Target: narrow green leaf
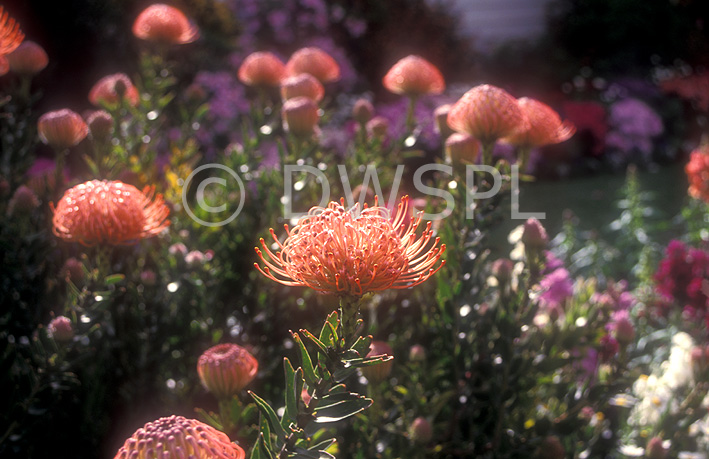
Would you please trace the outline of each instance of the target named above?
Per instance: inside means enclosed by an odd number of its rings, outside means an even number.
[[[309,449],[311,450],[300,447],[295,447],[295,456],[290,456],[291,458],[306,459],[334,459],[336,457],[325,451],[320,451]]]
[[[223,427],[216,414],[208,412],[201,408],[195,408],[195,410],[206,423],[215,428],[219,430],[223,430]]]
[[[351,347],[351,349],[358,353],[360,357],[364,357],[368,354],[373,337],[370,335],[366,336],[360,336],[356,341]]]
[[[301,366],[303,370],[303,374],[308,385],[314,387],[317,383],[319,379],[317,372],[313,367],[312,361],[308,352],[304,344],[300,338],[298,334],[294,333],[293,338],[297,344],[300,350],[301,360]]]
[[[253,459],[274,459],[274,456],[271,452],[269,448],[266,444],[263,433],[260,433],[256,443],[253,448],[250,458]]]
[[[327,353],[327,349],[325,345],[309,331],[305,329],[301,329],[300,332],[303,336],[303,338],[306,338],[316,346],[318,351],[319,351],[326,355]]]
[[[123,274],[113,274],[113,275],[106,276],[104,281],[107,286],[115,284],[125,279],[125,275]]]
[[[278,439],[279,443],[283,443],[285,441],[286,433],[281,425],[275,412],[267,402],[261,398],[251,391],[247,391],[251,395],[261,412],[265,415],[272,430]]]
[[[286,386],[285,391],[285,408],[283,416],[281,420],[281,426],[285,429],[287,429],[291,423],[295,423],[298,411],[298,407],[297,402],[299,394],[295,393],[295,372],[288,358],[284,358],[284,366]]]
[[[316,417],[314,421],[316,423],[324,423],[340,421],[356,414],[371,406],[373,400],[360,396],[357,397],[359,398],[346,400],[332,405],[327,406],[322,409],[316,409],[315,412]]]

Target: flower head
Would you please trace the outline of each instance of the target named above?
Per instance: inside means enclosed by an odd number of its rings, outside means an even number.
[[[228,398],[239,392],[254,379],[258,370],[258,361],[244,348],[235,344],[224,343],[214,346],[203,353],[198,360],[197,370],[202,384],[219,399]]]
[[[19,45],[14,51],[6,56],[9,64],[10,70],[20,75],[27,76],[32,76],[38,73],[48,65],[48,57],[44,49],[39,45],[32,41],[26,40]]]
[[[88,246],[99,244],[119,245],[133,243],[141,239],[154,236],[170,225],[168,218],[169,211],[160,194],[154,195],[154,187],[146,187],[142,192],[133,186],[119,181],[103,181],[93,180],[73,187],[66,191],[56,207],[52,205],[53,211],[53,230],[55,235],[67,241],[75,241]]]
[[[431,424],[426,418],[422,417],[417,417],[412,423],[409,427],[409,435],[412,440],[416,443],[424,445],[430,442],[433,437],[433,429]]]
[[[502,89],[491,85],[481,85],[473,88],[464,94],[451,108],[448,117],[448,124],[455,131],[467,133],[484,143],[494,142],[498,139],[509,136],[528,129],[529,123],[526,116],[519,106],[515,98]]]
[[[322,83],[326,83],[336,81],[340,79],[340,68],[334,58],[320,48],[314,47],[307,47],[300,49],[294,53],[286,64],[286,71],[289,76],[298,75],[304,73],[308,73],[312,75]]]
[[[694,150],[690,156],[690,160],[685,167],[685,171],[689,181],[689,194],[696,199],[702,199],[709,204],[709,148],[704,147]]]
[[[22,42],[24,38],[24,35],[20,29],[19,24],[5,12],[2,6],[0,6],[0,55],[5,55],[15,50]]]
[[[562,142],[568,139],[575,133],[575,129],[574,125],[567,121],[562,122],[557,112],[547,105],[534,99],[523,97],[518,100],[518,105],[526,116],[529,122],[528,129],[517,132],[511,136],[504,139],[506,142],[516,145],[535,147]]]
[[[137,106],[139,102],[139,94],[137,89],[127,75],[123,73],[116,73],[102,78],[92,87],[89,93],[89,101],[96,106],[108,105],[110,107],[116,107],[120,101],[122,99],[132,106]]]
[[[388,119],[384,117],[380,116],[375,116],[367,122],[365,127],[368,135],[373,138],[381,139],[385,138],[388,134],[390,124]]]
[[[241,82],[249,86],[278,86],[286,74],[285,64],[275,55],[270,52],[254,52],[245,58],[238,70],[238,77]]]
[[[363,98],[359,98],[355,103],[352,110],[352,116],[354,120],[360,123],[365,124],[374,117],[374,107],[372,103],[368,100]]]
[[[8,204],[7,211],[8,215],[11,216],[17,214],[29,214],[41,205],[39,199],[33,190],[29,187],[25,185],[22,185],[17,188]]]
[[[387,379],[391,373],[393,365],[393,360],[389,359],[370,366],[361,367],[360,370],[363,375],[372,383],[380,383]],[[383,341],[375,341],[377,340],[371,342],[369,351],[366,357],[389,356],[393,356],[393,351],[390,345]]]
[[[9,61],[8,60],[6,56],[2,55],[0,55],[0,76],[2,76],[8,73],[10,69]]]
[[[376,206],[366,207],[360,211],[357,204],[351,209],[344,208],[344,198],[341,203],[331,202],[326,208],[315,207],[290,230],[286,224],[287,239],[281,244],[272,229],[271,234],[279,250],[273,253],[262,238],[261,243],[267,257],[256,247],[256,251],[265,266],[255,265],[262,274],[285,285],[310,287],[317,291],[345,295],[360,296],[368,292],[384,290],[389,288],[402,289],[417,285],[425,281],[441,268],[445,262],[438,263],[445,250],[445,244],[439,246],[439,238],[434,239],[430,221],[421,235],[417,238],[416,231],[421,222],[421,213],[406,223],[409,216],[409,197],[403,197],[392,220],[388,208]]]
[[[445,143],[446,161],[453,164],[459,164],[465,162],[473,164],[476,162],[479,156],[480,150],[479,142],[474,138],[469,135],[461,133],[454,133],[449,136]]]
[[[141,12],[134,22],[132,30],[134,35],[138,38],[142,40],[172,44],[184,44],[194,42],[199,36],[199,31],[197,27],[190,22],[183,12],[176,8],[165,4],[153,4]]]
[[[300,96],[285,101],[282,108],[282,115],[285,127],[288,132],[296,136],[305,137],[312,135],[315,132],[319,118],[318,107],[315,101],[307,97]]]
[[[386,89],[393,93],[414,96],[426,94],[441,94],[445,89],[445,82],[441,73],[438,68],[422,57],[414,55],[410,55],[396,62],[383,78],[383,84]]]
[[[157,459],[186,457],[198,459],[245,459],[245,453],[243,449],[230,441],[227,435],[206,424],[196,420],[173,415],[169,417],[164,417],[152,422],[147,423],[127,439],[116,455],[114,459],[129,459],[133,458],[150,459]]]
[[[48,325],[48,331],[51,337],[55,339],[58,342],[70,342],[74,336],[74,332],[72,324],[70,319],[64,316],[56,316]]]
[[[41,140],[56,150],[63,150],[76,145],[88,135],[88,127],[80,115],[73,111],[68,109],[63,109],[46,113],[39,118],[38,123],[38,133]]]
[[[282,80],[281,85],[281,95],[284,101],[297,97],[307,97],[318,103],[323,99],[325,90],[323,86],[316,78],[309,74],[305,73],[299,75],[288,77]]]
[[[98,140],[103,141],[107,140],[114,130],[114,121],[111,115],[104,110],[97,110],[88,115],[86,121],[92,138]]]

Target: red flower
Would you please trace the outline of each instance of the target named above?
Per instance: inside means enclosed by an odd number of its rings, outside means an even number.
[[[164,417],[152,422],[147,423],[130,437],[119,450],[114,459],[131,459],[135,458],[148,459],[188,457],[198,459],[245,459],[245,451],[236,444],[231,442],[228,436],[212,427],[199,421],[174,415],[169,417]]]
[[[219,399],[229,398],[240,391],[254,379],[258,370],[258,361],[244,348],[235,344],[226,343],[215,346],[204,352],[199,358],[197,369],[202,384]]]
[[[306,137],[314,134],[319,120],[318,106],[311,98],[299,96],[285,101],[282,108],[282,115],[285,127],[288,132],[296,136],[302,137]]]
[[[441,94],[445,89],[445,82],[441,73],[438,68],[420,56],[410,55],[400,60],[395,64],[391,68],[383,78],[383,84],[386,89],[393,93],[415,96],[426,94]]]
[[[376,206],[365,207],[360,213],[357,205],[352,209],[346,209],[343,204],[331,202],[327,208],[315,207],[291,230],[285,226],[288,237],[281,244],[272,229],[271,234],[280,250],[273,254],[262,238],[261,243],[268,258],[257,248],[255,249],[265,266],[255,263],[256,268],[267,277],[284,285],[297,286],[307,286],[317,291],[342,295],[360,296],[368,292],[384,290],[391,288],[400,289],[408,288],[424,282],[442,267],[445,261],[436,266],[445,250],[445,245],[439,245],[440,239],[434,238],[430,221],[421,236],[417,237],[416,230],[421,222],[420,214],[406,225],[404,221],[409,215],[409,197],[403,197],[392,220],[388,208]]]
[[[286,65],[287,74],[290,76],[298,75],[304,73],[308,73],[312,75],[322,83],[326,83],[339,80],[340,76],[340,68],[336,61],[326,52],[316,47],[308,47],[300,49],[293,54]]]
[[[199,29],[189,21],[183,12],[176,8],[165,4],[153,4],[140,13],[134,22],[132,30],[134,35],[138,38],[148,41],[161,42],[171,44],[184,44],[192,42],[199,38]]]
[[[605,147],[605,138],[609,129],[606,119],[606,111],[602,104],[591,101],[571,101],[563,103],[563,109],[571,123],[575,125],[577,132],[585,132],[591,135],[591,152],[597,156],[602,154]]]
[[[518,105],[526,116],[529,122],[529,128],[523,131],[519,131],[511,136],[504,139],[507,143],[529,147],[535,147],[563,142],[571,137],[575,132],[575,128],[573,124],[567,121],[562,122],[557,112],[547,105],[534,99],[524,97],[518,100]]]
[[[4,55],[9,53],[16,49],[22,42],[24,38],[24,35],[20,29],[19,24],[5,12],[2,6],[0,6],[0,55]]]
[[[285,78],[281,83],[281,95],[283,100],[287,100],[302,96],[312,99],[315,103],[319,103],[324,98],[324,87],[316,78],[309,74],[306,73]]]
[[[689,194],[696,199],[702,199],[709,204],[709,148],[703,147],[695,150],[691,153],[689,162],[685,167],[685,171],[689,180]]]
[[[88,127],[80,115],[68,109],[63,109],[46,113],[39,118],[38,123],[38,134],[43,143],[47,144],[56,150],[60,151],[76,145],[88,135]]]
[[[169,211],[160,194],[154,196],[154,187],[147,187],[141,192],[133,186],[119,181],[103,181],[93,180],[73,187],[66,191],[56,207],[52,205],[53,213],[53,230],[55,235],[67,241],[75,241],[88,246],[99,244],[119,245],[133,243],[141,239],[156,235],[169,226],[170,222],[167,218]]]
[[[32,76],[38,73],[48,65],[48,57],[44,49],[35,42],[26,40],[11,53],[6,56],[11,70],[19,75]]]
[[[529,122],[519,106],[516,99],[500,88],[490,85],[480,85],[468,91],[453,105],[448,115],[448,124],[453,130],[469,134],[486,144],[528,129]]]
[[[10,68],[8,59],[4,55],[0,55],[0,76],[2,76],[8,73]]]
[[[137,106],[139,102],[139,94],[137,89],[127,75],[123,73],[116,73],[102,78],[92,87],[89,93],[89,100],[93,105],[98,106],[106,105],[112,108],[116,108],[122,96],[126,102],[132,106]]]
[[[250,86],[278,86],[283,78],[287,75],[284,63],[276,56],[272,53],[268,52],[255,52],[247,56],[242,63],[238,71],[238,77],[241,82]]]

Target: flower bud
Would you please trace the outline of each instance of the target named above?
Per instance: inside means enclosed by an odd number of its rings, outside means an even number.
[[[48,324],[48,331],[51,337],[57,342],[66,343],[71,341],[74,336],[74,331],[70,319],[64,316],[57,316]]]
[[[8,215],[11,216],[15,214],[29,214],[40,206],[40,202],[39,199],[32,189],[24,185],[20,185],[16,190],[9,202],[7,210]]]
[[[184,257],[188,254],[188,250],[185,244],[183,243],[176,243],[171,245],[168,249],[169,254],[174,255],[176,255]]]
[[[142,271],[140,274],[140,278],[142,283],[147,286],[152,286],[156,284],[157,277],[155,272],[152,270],[147,269],[147,270]]]
[[[460,133],[454,133],[447,138],[445,143],[446,159],[447,162],[452,164],[469,163],[473,164],[478,160],[480,151],[479,142],[469,135]]]
[[[606,363],[610,361],[617,354],[619,350],[619,344],[617,340],[610,335],[606,334],[600,340],[599,356],[602,362]]]
[[[416,417],[409,428],[409,435],[412,440],[417,444],[424,445],[430,442],[433,437],[433,430],[430,422],[422,417]]]
[[[63,109],[46,113],[39,118],[38,123],[38,130],[39,136],[43,143],[49,145],[57,151],[61,151],[76,145],[84,139],[88,133],[88,127],[80,115],[69,109]]]
[[[372,138],[383,139],[387,136],[389,128],[389,120],[381,116],[376,116],[369,120],[366,124],[366,128],[368,135]]]
[[[527,249],[535,249],[540,250],[546,248],[548,241],[547,232],[540,222],[535,218],[530,218],[525,222],[521,240]]]
[[[200,379],[205,388],[211,392],[219,399],[229,398],[238,393],[255,378],[258,370],[258,361],[244,348],[235,344],[225,343],[213,347],[204,352],[199,358],[197,368]]]
[[[615,337],[619,344],[626,346],[631,343],[632,343],[635,337],[635,329],[631,321],[627,311],[619,311],[613,315],[613,322],[611,325]]]
[[[668,450],[664,447],[662,439],[659,437],[653,437],[648,441],[645,452],[645,457],[648,459],[664,459],[668,457]]]
[[[309,74],[305,73],[299,75],[288,77],[282,80],[280,88],[283,100],[289,100],[298,97],[306,97],[318,103],[323,99],[325,90],[323,86],[316,78]]]
[[[25,40],[11,53],[6,56],[8,61],[10,70],[21,76],[31,77],[43,70],[48,64],[48,57],[44,49],[39,45],[33,41]]]
[[[77,284],[83,280],[85,276],[84,268],[81,261],[73,257],[66,259],[60,271],[60,276],[65,280]]]
[[[360,368],[360,370],[363,376],[372,383],[379,383],[387,379],[391,373],[393,364],[393,360],[390,360],[373,365]],[[392,356],[393,354],[392,348],[385,342],[381,341],[372,341],[367,357],[380,356],[387,355]]]
[[[492,275],[497,279],[500,284],[505,284],[510,280],[514,267],[514,261],[507,259],[498,259],[493,262],[492,267]]]
[[[423,346],[419,344],[414,344],[416,345],[412,345],[409,351],[409,360],[413,362],[421,362],[425,361],[426,357],[426,351]]]
[[[106,141],[112,135],[114,128],[114,121],[110,114],[103,110],[98,110],[91,113],[87,118],[87,122],[89,129],[92,138],[101,141]]]
[[[355,103],[352,110],[352,115],[355,121],[362,124],[366,124],[374,115],[374,106],[370,101],[366,99],[360,98]]]
[[[282,110],[282,114],[285,128],[288,132],[297,137],[307,137],[314,134],[319,120],[318,105],[311,99],[303,96],[290,99],[284,102]]]

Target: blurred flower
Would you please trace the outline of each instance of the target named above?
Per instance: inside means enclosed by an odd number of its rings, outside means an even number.
[[[194,82],[185,89],[184,93],[184,97],[187,102],[195,104],[199,104],[204,102],[207,98],[207,94],[204,87],[200,83]]]
[[[425,361],[426,357],[426,352],[425,347],[419,344],[415,344],[410,347],[409,352],[409,360],[413,362],[421,362]]]
[[[691,152],[689,162],[685,165],[685,170],[689,183],[689,187],[688,191],[691,196],[696,199],[701,199],[709,204],[709,147],[703,146]]]
[[[537,250],[545,249],[548,243],[548,238],[547,233],[543,225],[535,218],[530,218],[524,223],[521,237],[521,241],[525,246],[527,248]]]
[[[600,338],[599,349],[599,356],[601,361],[606,363],[610,361],[615,357],[618,352],[620,348],[618,341],[612,336],[607,334]]]
[[[54,234],[67,241],[80,243],[89,246],[99,244],[117,245],[134,243],[141,239],[156,235],[169,226],[170,222],[167,218],[169,212],[161,194],[154,195],[154,187],[147,187],[141,192],[131,185],[118,181],[103,181],[93,180],[76,186],[66,191],[56,207],[52,205]]]
[[[654,277],[656,288],[663,296],[680,304],[689,318],[701,318],[706,317],[708,296],[701,290],[702,280],[709,278],[709,252],[699,249],[689,248],[681,241],[673,240],[667,246],[664,259],[660,263]],[[660,303],[659,314],[666,316],[669,312],[665,303]]]
[[[205,388],[211,392],[219,399],[229,398],[238,393],[254,379],[258,370],[258,361],[244,348],[235,344],[225,343],[210,348],[201,355],[198,361],[197,370],[201,381]]]
[[[330,82],[337,81],[340,77],[340,68],[336,61],[327,53],[321,49],[316,47],[308,47],[300,49],[294,53],[286,64],[286,70],[288,75],[292,76],[304,73],[309,73],[319,80],[323,84]]]
[[[19,24],[5,12],[2,6],[0,6],[0,56],[10,53],[16,49],[22,42],[24,38],[24,35],[20,29]]]
[[[372,104],[369,100],[363,98],[359,98],[355,103],[352,110],[352,116],[354,120],[362,124],[366,124],[367,122],[371,120],[374,115],[374,108]]]
[[[423,417],[417,417],[412,423],[409,427],[408,433],[410,438],[417,444],[424,445],[430,442],[433,437],[433,430],[431,424],[428,420]]]
[[[312,99],[315,103],[319,103],[323,99],[325,90],[322,84],[314,77],[306,72],[302,74],[285,78],[281,82],[281,95],[284,101],[298,97],[306,97]]]
[[[8,216],[12,216],[18,214],[29,214],[40,206],[40,201],[34,191],[27,186],[21,184],[15,191],[8,204],[7,211]]]
[[[88,135],[88,127],[80,115],[69,109],[60,109],[62,110],[48,112],[41,116],[38,121],[38,134],[43,143],[48,144],[57,151],[61,151],[76,145]]]
[[[113,132],[114,130],[114,121],[111,115],[104,110],[95,110],[87,118],[87,124],[92,138],[101,141],[107,141]]]
[[[4,55],[0,55],[0,76],[2,76],[8,73],[10,68],[8,59]]]
[[[262,238],[261,243],[270,260],[266,259],[260,249],[255,249],[266,266],[255,265],[260,272],[271,279],[285,285],[310,287],[317,291],[345,295],[360,296],[368,292],[390,289],[404,289],[420,284],[437,272],[446,262],[442,261],[436,266],[445,250],[445,244],[439,246],[440,238],[434,238],[430,221],[420,237],[416,237],[416,231],[421,222],[421,213],[407,225],[403,223],[409,212],[409,198],[403,197],[392,220],[388,209],[376,205],[360,210],[357,204],[351,209],[345,209],[343,204],[331,202],[327,208],[315,207],[290,231],[286,225],[287,238],[284,243],[280,243],[272,229],[271,234],[280,250],[274,254]]]
[[[591,153],[597,156],[603,153],[605,146],[605,139],[609,128],[606,119],[606,111],[603,105],[592,101],[569,101],[563,103],[563,110],[566,114],[569,121],[576,127],[577,134],[583,134],[580,138],[586,137]]]
[[[155,271],[148,269],[144,270],[140,273],[140,279],[142,284],[148,286],[153,286],[156,284],[157,278]]]
[[[393,359],[389,359],[389,360],[372,365],[359,368],[362,375],[366,377],[369,382],[374,384],[382,382],[388,378],[391,373],[393,365]],[[384,356],[393,356],[393,350],[386,342],[374,340],[371,344],[367,357]]]
[[[70,342],[74,336],[74,330],[70,319],[64,316],[57,316],[49,322],[48,329],[49,334],[56,342]]]
[[[375,116],[366,123],[366,129],[369,136],[373,138],[381,139],[386,138],[390,125],[389,120],[381,116]]]
[[[626,346],[633,342],[635,335],[635,329],[630,317],[628,310],[620,310],[614,312],[611,317],[611,321],[608,328],[613,332],[615,338],[621,345]]]
[[[139,102],[140,97],[137,89],[127,75],[123,73],[116,73],[102,78],[92,87],[89,93],[89,100],[93,105],[98,106],[106,105],[110,108],[116,108],[122,99],[132,106],[137,106]]]
[[[249,86],[278,86],[286,75],[285,65],[277,56],[270,52],[254,52],[246,57],[238,69],[238,77],[241,82]]]
[[[453,130],[466,133],[478,139],[484,144],[493,142],[501,138],[510,136],[518,132],[528,130],[529,123],[525,115],[518,105],[517,100],[501,88],[485,84],[473,88],[464,94],[452,107],[448,116],[448,124]]]
[[[184,259],[187,265],[191,267],[195,267],[203,264],[207,262],[212,260],[213,256],[213,252],[210,250],[204,253],[198,250],[193,250],[185,255]]]
[[[136,458],[155,459],[184,457],[206,459],[245,459],[245,453],[243,449],[230,441],[227,435],[206,424],[196,420],[173,415],[169,417],[164,417],[146,424],[127,439],[116,455],[114,459],[129,459]]]
[[[491,268],[492,274],[497,280],[501,284],[506,284],[510,280],[513,273],[514,267],[514,263],[511,259],[502,258],[494,261]]]
[[[652,437],[648,442],[645,451],[645,459],[664,459],[668,457],[668,449],[664,447],[662,437]]]
[[[627,98],[614,103],[610,108],[609,124],[611,128],[606,137],[606,143],[609,147],[613,147],[624,153],[630,153],[635,150],[640,151],[647,160],[652,151],[654,138],[664,131],[662,119],[646,104],[639,99]]]
[[[26,40],[19,45],[15,50],[6,56],[9,64],[10,70],[20,75],[29,77],[35,75],[45,68],[48,64],[48,57],[44,49],[39,45],[32,41]]]
[[[675,93],[684,99],[691,101],[702,111],[709,111],[709,73],[695,73],[695,74],[679,76],[667,78],[660,82],[660,86],[663,91],[669,93]]]
[[[168,252],[172,255],[179,255],[183,257],[187,255],[188,251],[188,250],[184,243],[174,243],[176,244],[172,244],[168,249]]]
[[[282,107],[282,114],[285,130],[295,136],[300,137],[307,137],[314,134],[319,120],[318,106],[315,101],[307,97],[300,96],[285,101]]]
[[[542,292],[539,296],[541,306],[548,311],[560,314],[563,312],[563,306],[567,299],[573,295],[573,281],[570,276],[568,271],[564,268],[558,268],[540,280],[540,285]]]
[[[74,257],[69,257],[65,262],[60,271],[60,276],[67,281],[71,281],[72,283],[77,284],[83,280],[85,276],[84,268],[82,262]]]
[[[445,142],[446,162],[453,164],[460,164],[464,163],[475,164],[480,156],[480,146],[478,141],[470,135],[462,133],[453,133],[447,138]]]
[[[418,96],[424,94],[441,94],[445,89],[445,82],[443,77],[438,68],[420,56],[410,55],[395,63],[383,78],[382,82],[385,88],[392,93],[413,96]]]
[[[138,38],[142,40],[172,44],[184,44],[192,42],[199,38],[199,29],[189,21],[181,10],[165,4],[153,4],[141,12],[134,22],[132,29],[133,34]]]
[[[526,147],[535,147],[559,143],[564,141],[571,137],[575,132],[575,127],[568,121],[562,122],[557,112],[547,105],[534,99],[524,97],[517,100],[520,108],[527,118],[529,122],[529,127],[525,130],[518,131],[512,135],[503,139],[503,141],[515,145]]]

